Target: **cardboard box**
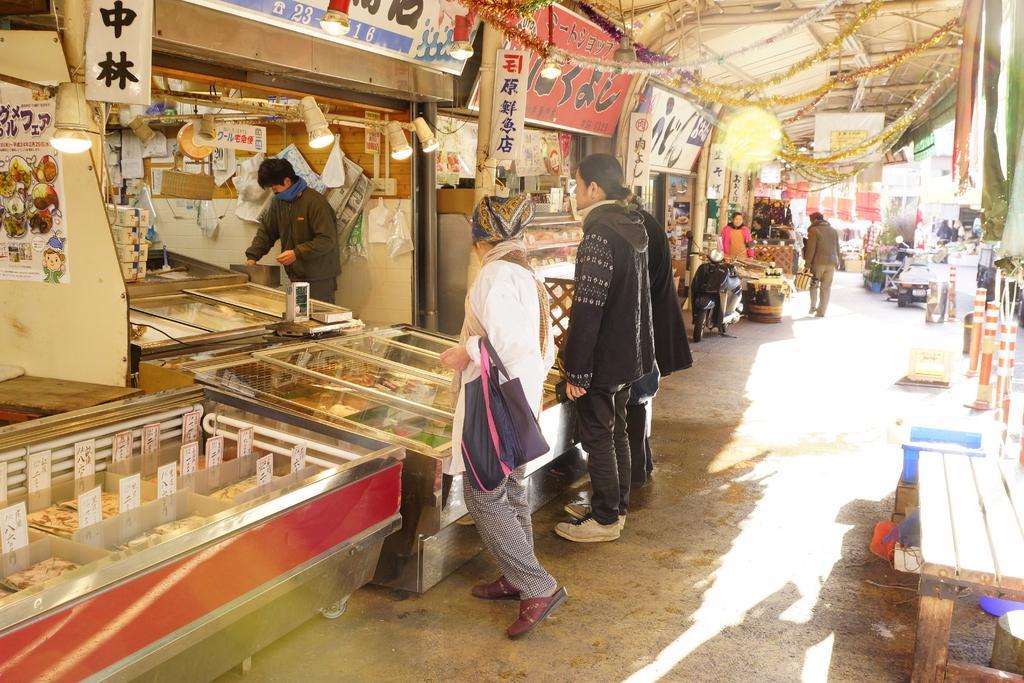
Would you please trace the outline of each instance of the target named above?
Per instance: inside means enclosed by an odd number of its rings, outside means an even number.
[[[847,272],[858,273],[863,272],[864,268],[864,261],[861,259],[844,259],[844,267]]]
[[[148,210],[134,207],[118,206],[116,209],[116,224],[121,226],[130,227],[139,227],[143,226],[148,227],[150,222],[150,218]]]
[[[472,189],[442,189],[437,191],[438,214],[457,214],[472,215],[477,203],[476,198],[476,190]]]

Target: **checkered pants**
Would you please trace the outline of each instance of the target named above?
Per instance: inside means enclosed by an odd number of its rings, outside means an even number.
[[[534,553],[531,513],[526,488],[523,483],[525,466],[515,470],[491,492],[477,491],[470,485],[468,476],[463,476],[465,501],[485,546],[494,558],[509,583],[519,590],[522,599],[549,596],[557,585],[553,577],[542,568]]]

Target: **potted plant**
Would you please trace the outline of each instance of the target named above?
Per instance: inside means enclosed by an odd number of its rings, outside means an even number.
[[[865,287],[876,293],[881,293],[885,278],[883,273],[881,264],[876,261],[872,261],[869,268],[865,269],[864,276]]]

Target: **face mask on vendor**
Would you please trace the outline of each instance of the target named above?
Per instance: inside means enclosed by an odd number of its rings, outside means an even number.
[[[293,183],[291,178],[285,177],[282,184],[276,185],[271,185],[270,188],[275,195],[287,191],[291,187]]]

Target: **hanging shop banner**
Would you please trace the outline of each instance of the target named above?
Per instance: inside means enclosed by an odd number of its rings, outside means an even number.
[[[782,177],[782,166],[776,163],[772,163],[761,166],[760,173],[760,182],[767,185],[777,185],[781,183]]]
[[[883,130],[885,113],[827,113],[815,115],[815,126],[814,149],[816,155],[820,155],[857,145],[878,134]],[[881,153],[876,151],[863,157],[858,157],[857,161],[876,161],[882,158]]]
[[[479,24],[466,7],[449,0],[434,2],[426,0],[352,0],[348,13],[350,24],[346,34],[334,37],[320,29],[320,22],[327,10],[328,0],[313,0],[309,3],[292,0],[185,0],[190,3],[294,31],[320,39],[343,44],[460,76],[466,61],[452,59],[447,52],[453,39],[455,16],[469,16],[474,27],[469,39],[473,41]]]
[[[436,138],[440,146],[435,156],[438,183],[458,186],[460,178],[473,178],[476,174],[476,167],[478,124],[474,121],[443,116],[438,116],[436,124]]]
[[[647,113],[653,127],[650,166],[653,170],[669,172],[691,172],[702,148],[711,132],[712,124],[701,116],[697,111],[680,93],[651,83],[646,89],[639,111]]]
[[[727,161],[725,146],[720,144],[711,144],[710,151],[708,169],[707,192],[707,199],[720,200],[724,195],[726,179]]]
[[[652,131],[647,113],[631,113],[630,122],[625,173],[628,187],[646,186],[649,174],[650,164],[650,149],[652,145]]]
[[[742,173],[735,172],[730,173],[729,184],[729,202],[742,207],[746,205],[747,201],[747,175]]]
[[[527,66],[529,62],[529,53],[521,50],[499,50],[496,57],[494,83],[493,110],[490,158],[497,160],[515,160],[519,154],[525,138],[526,88]]]
[[[33,281],[50,284],[70,283],[68,248],[68,223],[65,211],[61,155],[48,144],[54,120],[54,99],[34,101],[30,91],[18,88],[0,88],[0,280]]]
[[[540,74],[544,62],[538,55],[531,53],[528,74],[528,91],[526,117],[527,122],[588,134],[610,137],[614,134],[633,75],[605,73],[577,63],[566,64],[561,75],[553,79],[543,79]],[[558,5],[554,5],[519,19],[519,27],[547,41],[549,21],[552,28],[551,39],[555,46],[577,55],[600,59],[609,59],[619,43],[596,24]],[[469,108],[479,110],[479,88],[476,88]]]
[[[153,0],[94,0],[90,4],[90,17],[86,41],[86,96],[88,100],[115,103],[149,105],[151,88]]]
[[[217,123],[216,128],[216,137],[214,142],[211,146],[218,148],[242,150],[256,152],[266,152],[267,146],[266,127],[238,124]],[[193,126],[193,143],[198,146],[203,146],[207,144],[203,140],[198,138],[199,132],[198,126]]]

